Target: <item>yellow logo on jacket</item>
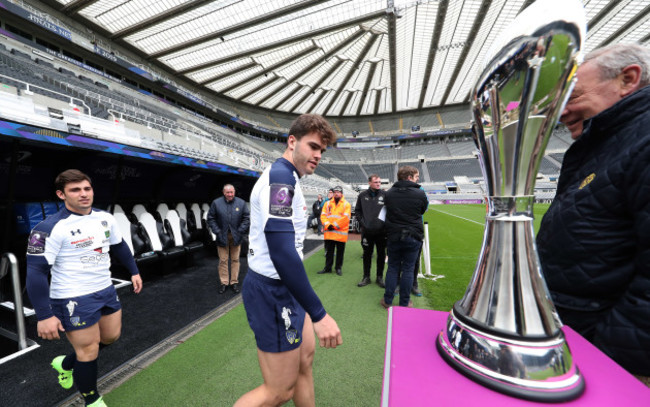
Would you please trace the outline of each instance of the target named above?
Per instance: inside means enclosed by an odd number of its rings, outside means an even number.
[[[596,176],[595,173],[592,173],[586,177],[581,183],[579,187],[579,189],[582,189],[594,180]]]

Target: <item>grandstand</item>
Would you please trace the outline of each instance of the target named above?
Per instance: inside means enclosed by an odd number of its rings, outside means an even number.
[[[338,135],[338,144],[328,149],[314,174],[300,179],[308,204],[337,184],[353,207],[370,174],[379,174],[384,188],[390,188],[403,164],[419,168],[423,188],[432,203],[483,202],[486,191],[471,131],[470,92],[479,61],[499,33],[491,29],[509,21],[532,1],[477,2],[403,1],[315,1],[260,2],[260,8],[245,2],[190,1],[162,2],[87,0],[0,0],[0,187],[1,254],[15,253],[21,282],[25,279],[25,246],[30,227],[58,209],[58,201],[51,191],[52,178],[63,169],[77,167],[92,175],[97,206],[117,215],[140,269],[171,299],[176,288],[201,275],[203,285],[216,265],[213,239],[205,224],[207,207],[227,182],[235,185],[239,196],[247,200],[260,173],[284,153],[291,122],[302,112],[315,112],[327,117]],[[124,345],[103,373],[118,371],[135,356],[147,353],[188,324],[239,297],[212,298],[208,289],[200,292],[184,317],[182,307],[147,297],[145,307],[170,314],[170,327],[144,327],[137,344]],[[15,352],[16,341],[0,336],[0,342],[11,354],[0,354],[0,366],[10,363],[35,391],[28,392],[0,374],[0,385],[13,405],[73,404],[70,394],[48,385],[35,372],[34,348]],[[573,141],[564,127],[559,126],[550,138],[538,171],[536,202],[552,202],[565,151]],[[0,279],[0,332],[19,330],[12,312],[7,311],[14,299],[9,277]],[[615,9],[610,5],[586,5],[600,31]],[[37,340],[33,315],[25,314],[30,345]],[[305,252],[319,248],[321,241],[308,241]],[[627,17],[629,32],[642,30]],[[58,343],[45,352],[63,351],[65,346]],[[177,232],[175,236],[162,226],[169,223]],[[115,266],[116,282],[125,272]]]

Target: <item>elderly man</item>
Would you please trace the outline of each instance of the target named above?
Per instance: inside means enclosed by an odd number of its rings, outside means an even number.
[[[316,274],[331,273],[334,262],[334,253],[336,249],[336,260],[335,269],[338,276],[342,276],[342,266],[344,258],[345,246],[348,239],[348,234],[351,216],[351,204],[344,199],[342,187],[337,186],[333,188],[333,197],[324,204],[321,214],[321,220],[324,230],[324,240],[326,259],[325,267]]]
[[[617,44],[590,52],[577,72],[577,83],[561,117],[575,141],[565,154],[555,199],[542,220],[537,242],[544,275],[550,292],[562,321],[580,333],[627,370],[638,375],[650,376],[650,108],[650,50],[644,46]]]
[[[226,287],[231,286],[235,293],[240,293],[238,277],[240,264],[239,260],[241,244],[248,231],[250,223],[249,209],[244,200],[235,196],[235,189],[233,185],[227,184],[223,188],[223,196],[214,200],[210,207],[207,218],[207,223],[216,237],[219,260],[220,294],[225,292]],[[230,259],[230,274],[228,267]]]

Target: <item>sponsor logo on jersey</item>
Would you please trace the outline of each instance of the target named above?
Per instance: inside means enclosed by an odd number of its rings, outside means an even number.
[[[71,230],[70,232],[72,236],[75,236],[76,234],[80,234],[82,233],[80,229],[75,229],[77,230]]]
[[[87,237],[79,240],[71,241],[71,245],[75,245],[75,248],[85,248],[91,246],[93,242],[94,238],[93,236],[89,236]]]
[[[50,235],[44,232],[33,230],[30,235],[28,239],[27,254],[40,254],[44,253],[45,249],[45,244],[46,238]]]

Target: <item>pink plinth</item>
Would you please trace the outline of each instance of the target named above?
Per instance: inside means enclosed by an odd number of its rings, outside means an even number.
[[[441,330],[445,329],[448,313],[444,312],[392,306],[389,310],[383,385],[381,406],[386,407],[416,407],[420,406],[451,407],[473,406],[488,407],[549,406],[549,404],[518,399],[499,393],[474,382],[456,371],[443,360],[436,349],[436,339]],[[585,379],[586,389],[583,395],[577,399],[563,404],[572,407],[584,407],[611,406],[617,407],[650,406],[650,390],[634,377],[570,328],[564,327],[564,332],[573,356]]]

